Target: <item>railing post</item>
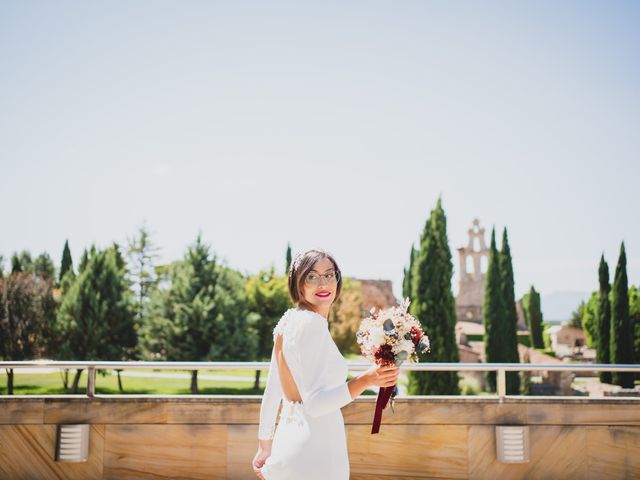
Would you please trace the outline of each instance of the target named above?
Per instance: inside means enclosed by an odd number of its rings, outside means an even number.
[[[95,367],[88,367],[88,380],[87,389],[86,393],[88,397],[94,397],[95,395],[95,386],[96,374]]]
[[[497,371],[497,391],[499,400],[502,404],[506,395],[506,374],[505,369],[499,368]]]

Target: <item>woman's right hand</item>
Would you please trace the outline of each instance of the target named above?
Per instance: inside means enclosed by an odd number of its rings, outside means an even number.
[[[400,369],[396,366],[386,366],[380,367],[375,365],[366,372],[367,379],[369,380],[369,384],[381,387],[390,387],[396,385]]]

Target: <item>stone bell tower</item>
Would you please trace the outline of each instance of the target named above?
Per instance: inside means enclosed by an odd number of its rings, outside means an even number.
[[[481,227],[478,219],[474,219],[471,227],[468,231],[469,240],[467,246],[458,248],[460,273],[459,280],[459,290],[456,299],[456,311],[457,321],[467,321],[483,323],[482,308],[484,296],[484,280],[489,251],[485,243],[485,229]]]

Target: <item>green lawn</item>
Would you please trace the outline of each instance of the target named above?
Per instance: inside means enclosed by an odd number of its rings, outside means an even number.
[[[135,394],[190,394],[190,378],[137,377],[121,376],[124,392],[118,390],[117,376],[109,374],[105,376],[98,373],[96,377],[96,394],[118,394],[122,393]],[[254,378],[254,373],[249,371],[207,371],[208,374],[243,377],[247,381],[209,380],[198,378],[199,393],[206,394],[228,394],[247,395],[252,394],[259,395],[263,393],[266,376],[264,371],[261,375],[261,389],[253,390]],[[14,374],[14,394],[61,394],[70,393],[64,390],[61,373],[48,373],[44,374]],[[87,381],[86,371],[83,371],[79,383],[79,393],[84,394]],[[0,385],[0,394],[7,394],[6,384],[7,376],[3,375],[2,383]],[[74,372],[69,373],[69,384],[73,379]]]
[[[124,392],[118,390],[117,376],[108,371],[108,375],[102,375],[98,372],[96,376],[96,394],[168,394],[173,395],[190,394],[190,378],[141,377],[121,376]],[[257,391],[253,389],[255,371],[221,370],[216,371],[204,370],[199,372],[198,385],[200,394],[239,395],[262,395],[267,377],[266,371],[261,372],[260,387]],[[70,393],[63,388],[61,372],[48,373],[28,374],[14,374],[14,395],[32,395],[63,394]],[[202,374],[232,376],[247,379],[242,381],[218,380],[210,380],[201,378]],[[86,391],[87,377],[85,369],[80,377],[78,393],[83,395]],[[7,391],[6,384],[7,378],[6,373],[0,381],[0,394],[6,395]],[[163,373],[189,373],[182,370],[158,370]],[[75,371],[70,371],[69,376],[69,385],[72,381]],[[363,395],[374,395],[374,391],[366,390]],[[129,371],[145,371],[142,369],[132,369]]]

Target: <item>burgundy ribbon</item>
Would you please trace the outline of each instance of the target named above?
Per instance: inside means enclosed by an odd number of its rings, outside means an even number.
[[[379,432],[383,410],[387,404],[392,395],[395,388],[395,385],[388,387],[380,387],[378,394],[376,405],[374,418],[372,427],[371,434],[376,434]]]

